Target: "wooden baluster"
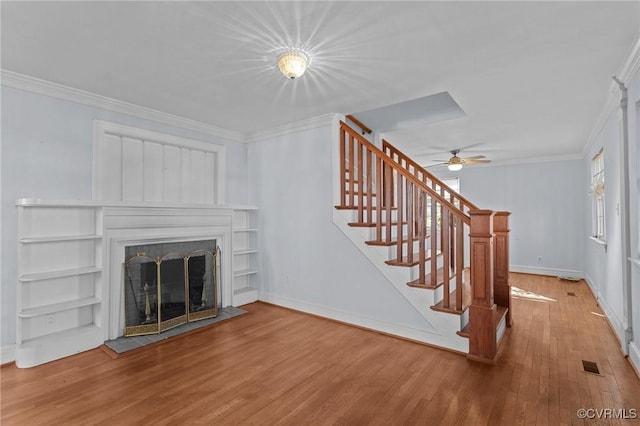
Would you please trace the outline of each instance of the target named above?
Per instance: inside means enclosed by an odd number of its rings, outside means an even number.
[[[431,280],[430,284],[435,288],[437,284],[437,256],[438,240],[437,217],[437,203],[436,198],[430,197],[431,201],[431,209],[430,248],[430,272]]]
[[[403,234],[402,230],[403,224],[404,203],[403,196],[403,177],[400,173],[397,176],[397,215],[397,229],[396,234],[397,244],[397,261],[402,263],[403,255]]]
[[[406,205],[407,225],[407,256],[409,262],[413,262],[413,256],[414,252],[413,247],[414,225],[414,186],[413,182],[407,181],[405,186],[406,194],[406,199],[407,207]]]
[[[493,285],[493,257],[494,253],[493,242],[493,212],[489,210],[473,210],[469,212],[471,217],[470,252],[472,302],[469,308],[469,351],[468,358],[479,361],[493,363],[497,354],[496,326],[495,321],[497,308],[494,302]]]
[[[378,194],[376,202],[376,241],[382,241],[382,206],[383,200],[382,193],[383,195],[382,172],[382,158],[376,157],[375,163],[376,165],[376,170],[375,174],[376,180],[376,193]]]
[[[366,210],[367,213],[366,218],[366,223],[373,223],[373,219],[372,214],[373,208],[372,206],[375,198],[373,195],[373,184],[372,177],[373,179],[372,166],[372,153],[370,149],[366,147],[365,155],[366,153],[366,178],[367,184],[366,191],[369,195],[369,202],[367,203]],[[376,197],[380,197],[380,193],[376,193]]]
[[[426,192],[419,190],[418,215],[418,225],[419,247],[419,284],[425,284],[426,264],[426,214],[426,198],[427,200]]]
[[[455,246],[455,280],[457,289],[464,289],[464,278],[463,274],[464,266],[464,233],[465,225],[463,221],[458,218],[456,218],[457,224],[455,232],[455,237],[456,241]],[[462,306],[463,297],[463,291],[461,291],[456,293],[456,305]]]
[[[384,164],[384,170],[385,200],[386,216],[385,220],[386,224],[386,235],[385,242],[392,242],[392,230],[391,226],[392,222],[391,220],[392,216],[391,214],[392,202],[392,192],[393,182],[392,178],[393,176],[391,166],[385,163]]]
[[[340,133],[340,161],[340,202],[341,206],[346,206],[347,201],[346,196],[346,187],[347,183],[346,176],[346,157],[345,148],[346,150],[345,141],[345,132],[343,129]]]
[[[350,134],[349,141],[349,148],[348,146],[349,152],[349,206],[353,207],[355,205],[354,201],[355,197],[355,190],[354,183],[355,179],[354,156],[354,150],[355,138]]]
[[[450,261],[449,270],[451,274],[454,271],[455,265],[455,232],[454,225],[456,218],[451,212],[449,227],[449,234],[450,242],[449,240],[450,256]],[[454,196],[451,192],[449,201],[453,204],[455,200]]]
[[[506,326],[511,328],[511,286],[509,282],[509,227],[508,223],[510,212],[495,212],[494,221],[494,238],[495,242],[494,273],[494,300],[496,305],[507,308],[506,319]]]
[[[441,206],[441,216],[442,220],[441,227],[442,242],[443,264],[443,277],[444,287],[443,291],[444,299],[444,305],[448,308],[450,305],[450,275],[449,271],[450,265],[449,238],[449,219],[450,211],[443,206]],[[461,291],[461,289],[456,288],[457,293]]]
[[[369,194],[365,194],[364,187],[363,153],[364,146],[358,140],[357,145],[357,165],[358,169],[357,186],[358,187],[357,194],[358,205],[357,212],[357,222],[362,223],[364,222],[363,212],[364,210],[365,201],[366,199],[366,204],[370,203]]]
[[[385,180],[384,184],[386,189],[385,194],[384,203],[387,210],[387,216],[385,219],[386,223],[387,221],[386,234],[385,242],[391,242],[391,213],[393,190],[392,192],[393,184],[393,173],[391,169],[391,166],[385,163],[384,168],[386,171],[385,176]]]

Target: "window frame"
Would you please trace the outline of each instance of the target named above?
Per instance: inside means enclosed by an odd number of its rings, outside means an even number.
[[[593,202],[592,219],[593,235],[597,240],[606,241],[606,230],[605,209],[606,211],[605,182],[604,153],[602,147],[592,159],[591,166],[591,191]]]

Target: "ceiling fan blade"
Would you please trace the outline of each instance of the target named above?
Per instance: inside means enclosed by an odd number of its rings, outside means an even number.
[[[465,163],[467,164],[486,163],[490,163],[491,161],[492,160],[484,159],[465,159]]]
[[[429,165],[423,166],[421,167],[428,168],[435,167],[437,166],[448,165],[448,162],[441,162],[441,163]]]
[[[474,160],[486,158],[484,155],[475,155],[477,156],[467,157],[463,157],[464,160]]]
[[[446,164],[450,161],[448,160],[431,160],[430,161],[435,162],[439,162],[441,163]]]

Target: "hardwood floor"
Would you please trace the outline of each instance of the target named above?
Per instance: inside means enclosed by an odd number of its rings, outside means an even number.
[[[464,356],[262,303],[244,306],[250,313],[183,337],[176,338],[115,360],[99,349],[29,369],[18,369],[12,364],[1,369],[1,425],[112,425],[251,424],[326,425],[475,424],[479,425],[640,424],[640,420],[580,420],[576,414],[579,408],[640,410],[640,380],[621,354],[616,341],[585,283],[564,282],[552,277],[512,274],[511,281],[519,294],[513,301],[513,326],[508,335],[508,342],[496,367],[469,362]],[[602,376],[582,372],[582,360],[597,361]]]

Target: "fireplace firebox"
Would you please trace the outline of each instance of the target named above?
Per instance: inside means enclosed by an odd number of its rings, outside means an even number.
[[[215,240],[179,243],[167,243],[128,247],[124,250],[127,257],[125,264],[125,336],[131,336],[158,333],[185,323],[217,316],[219,305],[219,253]]]

